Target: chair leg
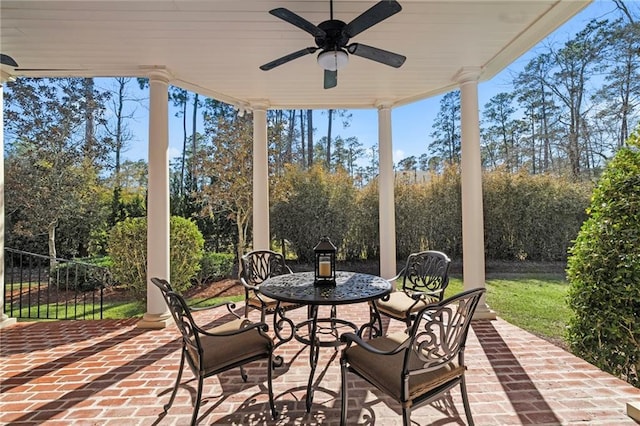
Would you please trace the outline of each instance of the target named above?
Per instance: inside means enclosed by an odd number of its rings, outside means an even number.
[[[198,376],[198,384],[197,393],[194,406],[194,409],[191,422],[191,426],[195,426],[197,423],[197,419],[200,406],[201,402],[203,387],[203,377],[200,373]]]
[[[246,383],[247,379],[247,376],[246,371],[245,371],[243,366],[241,366],[239,367],[242,380]]]
[[[381,316],[379,311],[376,306],[375,301],[370,303],[369,307],[370,313],[370,317],[371,327],[369,331],[369,338],[376,337],[380,337],[385,335],[383,328]],[[373,332],[373,326],[374,318],[377,322],[379,335],[376,336],[372,334]]]
[[[272,418],[275,421],[278,415],[275,407],[273,390],[272,379],[272,372],[274,368],[273,363],[273,353],[270,353],[268,360],[267,376],[268,384],[268,394],[270,406],[271,410]]]
[[[464,374],[463,374],[460,381],[461,393],[467,421],[468,426],[474,426],[474,424],[471,413],[468,397],[466,389],[466,384]]]
[[[184,365],[185,357],[185,350],[183,347],[181,354],[181,358],[177,375],[174,387],[169,400],[167,404],[165,404],[163,408],[166,413],[171,406],[175,398],[178,389],[182,374]]]
[[[347,404],[348,400],[347,379],[347,372],[348,374],[346,363],[348,362],[342,356],[340,360],[341,368],[341,397],[342,395],[341,404],[341,415],[340,426],[347,426]]]
[[[411,414],[411,408],[409,407],[403,407],[402,411],[403,413],[403,426],[410,426],[411,424],[410,416]]]

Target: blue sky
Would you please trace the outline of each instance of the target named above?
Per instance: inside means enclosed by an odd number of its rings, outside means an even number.
[[[431,98],[392,109],[392,123],[394,158],[394,163],[411,155],[418,157],[426,152],[434,120],[439,108],[441,96]],[[352,117],[349,127],[342,128],[341,119],[334,120],[333,135],[345,138],[356,136],[366,149],[378,144],[377,110],[351,110]],[[563,43],[571,37],[593,18],[603,18],[616,9],[612,0],[595,0],[594,2],[549,36],[541,43],[552,42]],[[511,76],[519,72],[535,54],[536,47],[521,57],[491,80],[479,84],[479,104],[481,108],[497,93],[510,90]],[[136,105],[135,121],[129,125],[135,136],[124,156],[130,160],[147,159],[148,117],[145,101],[141,103],[145,106]],[[182,119],[174,117],[174,111],[170,108],[170,116],[169,131],[171,159],[180,156],[182,144]],[[326,111],[316,110],[314,116],[315,136],[316,140],[326,134],[327,122]]]

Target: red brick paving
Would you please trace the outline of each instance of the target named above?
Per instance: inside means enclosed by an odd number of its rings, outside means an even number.
[[[173,326],[160,331],[135,328],[136,320],[72,321],[21,323],[0,330],[0,425],[182,425],[190,423],[191,398],[195,391],[191,373],[186,371],[174,404],[165,417],[162,408],[168,399],[179,361],[178,333]],[[627,402],[640,402],[640,391],[541,339],[499,319],[495,321],[474,322],[469,335],[466,356],[468,367],[467,378],[472,412],[476,425],[638,425],[625,414]],[[282,345],[277,352],[285,358],[285,366],[275,369],[274,388],[279,418],[270,419],[264,372],[266,361],[247,365],[248,381],[244,384],[237,369],[205,381],[204,400],[200,412],[200,424],[241,425],[333,425],[339,423],[340,397],[339,352],[323,347],[316,376],[318,382],[312,413],[306,414],[304,399],[308,374],[308,349],[294,341]],[[396,403],[350,375],[349,424],[400,425],[401,415]],[[413,411],[414,425],[465,424],[459,391],[455,389],[446,397]],[[365,304],[339,308],[339,314],[359,324],[369,314]],[[299,309],[288,313],[300,320],[307,310]],[[197,318],[205,323],[215,320],[203,313]],[[390,329],[401,329],[403,324],[392,320]],[[252,319],[259,318],[254,310]]]

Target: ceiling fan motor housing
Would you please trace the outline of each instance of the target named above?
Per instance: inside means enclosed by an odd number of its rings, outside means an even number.
[[[343,31],[347,24],[345,22],[338,20],[326,20],[317,26],[327,34],[323,37],[315,37],[316,46],[324,50],[336,50],[345,47],[349,40],[349,37]]]

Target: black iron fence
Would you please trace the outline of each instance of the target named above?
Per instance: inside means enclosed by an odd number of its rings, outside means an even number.
[[[103,319],[103,298],[105,288],[111,284],[111,278],[108,268],[83,262],[45,256],[5,247],[4,314],[14,318],[37,319]]]

